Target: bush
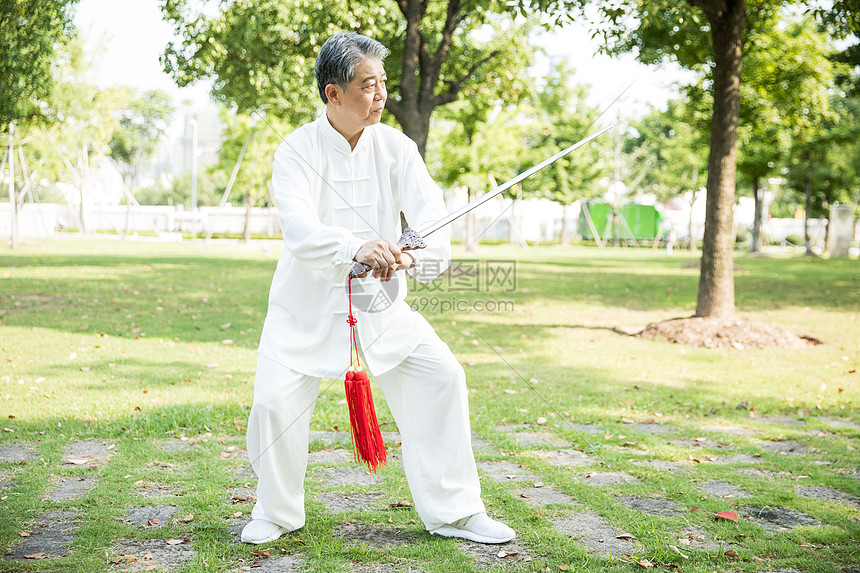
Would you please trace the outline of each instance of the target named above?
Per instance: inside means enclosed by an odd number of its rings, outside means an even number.
[[[805,246],[805,240],[803,236],[795,234],[787,236],[783,241],[789,244],[796,246]]]

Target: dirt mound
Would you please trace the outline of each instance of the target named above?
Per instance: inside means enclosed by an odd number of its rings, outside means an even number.
[[[652,340],[664,340],[676,343],[711,348],[731,347],[741,350],[745,348],[765,348],[769,347],[788,348],[802,348],[822,343],[811,337],[798,335],[779,327],[740,317],[718,319],[712,318],[691,317],[674,319],[658,323],[652,323],[631,336]]]

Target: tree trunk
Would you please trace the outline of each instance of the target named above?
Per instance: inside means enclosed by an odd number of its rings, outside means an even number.
[[[475,215],[475,209],[465,214],[466,221],[465,248],[466,252],[473,252],[476,250],[475,239],[476,230]],[[467,205],[472,199],[472,193],[471,188],[467,188]]]
[[[744,0],[725,0],[702,5],[710,22],[715,59],[713,93],[714,101],[707,184],[705,228],[697,302],[696,316],[719,318],[732,316],[734,312],[733,237],[732,229],[738,138],[737,130],[739,120],[743,35],[746,20]]]
[[[810,229],[810,215],[811,209],[812,189],[811,180],[809,176],[805,174],[804,179],[805,207],[804,226],[804,234],[806,254],[808,256],[814,255],[811,244]],[[807,162],[807,169],[809,166]]]
[[[753,189],[755,204],[755,211],[752,232],[752,242],[750,252],[760,252],[762,243],[761,234],[763,216],[763,211],[764,191],[760,184],[760,178],[756,176],[753,180]]]
[[[565,247],[569,246],[569,234],[568,217],[568,213],[570,205],[564,203],[562,214],[562,224],[561,233],[560,244]]]
[[[245,208],[245,218],[241,242],[247,244],[251,238],[251,226],[252,200],[251,202],[250,192],[246,192],[243,197],[243,200]]]
[[[10,233],[11,247],[16,249],[18,241],[18,221],[17,198],[15,179],[14,145],[16,122],[12,120],[9,125],[8,151],[10,176],[8,189],[10,205],[10,212],[11,220]]]
[[[694,188],[691,192],[691,198],[689,202],[690,207],[688,221],[688,233],[689,241],[688,248],[689,252],[693,253],[697,251],[696,242],[694,236],[693,209],[698,193]]]

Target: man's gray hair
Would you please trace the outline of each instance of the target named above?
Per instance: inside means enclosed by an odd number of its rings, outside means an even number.
[[[379,42],[373,39],[354,32],[348,33],[338,33],[328,38],[321,48],[314,67],[314,72],[322,103],[329,103],[325,92],[326,85],[334,84],[346,90],[348,85],[355,75],[355,69],[363,60],[376,57],[382,60],[391,52]]]

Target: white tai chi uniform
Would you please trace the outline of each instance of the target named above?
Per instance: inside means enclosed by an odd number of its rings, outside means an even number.
[[[292,530],[305,525],[303,484],[307,462],[309,425],[321,378],[343,379],[349,365],[349,341],[347,279],[356,252],[368,239],[399,238],[401,210],[414,228],[421,228],[447,215],[440,188],[432,180],[414,142],[402,133],[382,123],[366,127],[354,149],[323,115],[289,135],[275,153],[272,181],[285,243],[272,283],[267,314],[260,343],[253,402],[247,433],[248,455],[259,481],[253,519],[264,519]],[[418,514],[429,531],[484,510],[472,449],[465,375],[460,364],[424,318],[405,303],[406,281],[401,271],[388,284],[369,277],[352,281],[354,313],[362,363],[380,385],[402,436],[403,465]],[[415,268],[408,271],[420,281],[432,280],[450,264],[450,237],[444,229],[429,236],[427,248],[409,253],[415,255]]]

